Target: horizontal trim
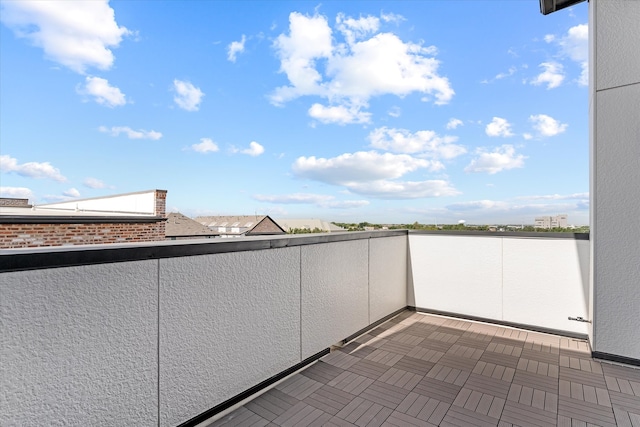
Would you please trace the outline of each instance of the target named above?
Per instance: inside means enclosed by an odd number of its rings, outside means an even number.
[[[370,330],[371,330],[408,309],[408,306],[406,306],[386,316],[379,320],[372,323],[368,326],[360,330],[346,338],[342,341],[344,345],[345,344]]]
[[[312,363],[324,356],[330,353],[330,349],[328,348],[319,352],[297,364],[285,370],[239,394],[202,413],[179,425],[178,427],[193,427],[205,421],[223,411],[233,406],[286,377]]]
[[[3,215],[0,218],[0,224],[93,224],[116,223],[148,223],[163,222],[168,219],[161,216],[89,216],[80,215],[74,216],[70,215],[66,216],[44,215],[23,216]]]
[[[564,337],[569,337],[579,339],[588,340],[588,335],[573,332],[550,328],[536,326],[534,325],[524,324],[481,317],[469,315],[417,307],[409,306],[408,308],[413,311],[431,314],[440,315],[462,319],[482,322],[512,327],[525,330],[563,336]]]
[[[410,235],[414,234],[458,236],[478,236],[504,238],[523,238],[552,239],[564,239],[589,240],[590,233],[551,232],[496,232],[484,231],[462,230],[408,230]]]
[[[0,272],[24,271],[41,269],[148,260],[259,250],[348,241],[397,236],[406,236],[406,230],[399,231],[351,232],[308,235],[283,235],[271,237],[261,236],[224,239],[206,239],[170,240],[134,243],[63,246],[0,250]]]
[[[596,351],[592,351],[592,356],[594,359],[598,359],[629,365],[636,366],[640,366],[640,359],[631,358],[629,357],[600,352]]]

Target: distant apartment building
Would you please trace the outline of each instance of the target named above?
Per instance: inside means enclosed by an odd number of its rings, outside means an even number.
[[[535,220],[534,227],[537,228],[549,229],[554,228],[566,228],[568,225],[567,218],[568,220],[568,214],[560,214],[556,216],[548,216],[536,217]]]
[[[0,198],[0,249],[8,249],[76,245],[160,241],[165,240],[165,224],[166,190],[151,190],[140,192],[38,205],[30,205],[27,199]]]

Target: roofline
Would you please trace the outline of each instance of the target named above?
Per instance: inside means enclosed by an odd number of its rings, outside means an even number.
[[[77,202],[81,202],[94,200],[114,198],[139,194],[143,194],[153,192],[167,192],[167,190],[157,189],[153,189],[149,190],[146,190],[134,192],[117,194],[104,196],[99,196],[90,198],[78,199],[71,199],[57,202],[42,204],[35,205],[36,208],[41,207],[46,207],[50,205],[56,205],[62,203]]]
[[[45,215],[37,216],[31,215],[27,216],[19,215],[0,215],[0,224],[84,224],[107,223],[146,223],[163,222],[168,219],[161,216],[53,216]]]

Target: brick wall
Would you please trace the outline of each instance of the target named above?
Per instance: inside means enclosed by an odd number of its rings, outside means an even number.
[[[157,241],[165,240],[165,221],[157,222],[101,223],[63,223],[41,224],[0,224],[0,248],[18,248],[75,245]]]

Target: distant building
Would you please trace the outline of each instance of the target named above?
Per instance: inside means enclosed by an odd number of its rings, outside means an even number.
[[[0,199],[0,248],[17,248],[116,243],[158,241],[165,240],[165,224],[166,190],[150,190],[139,192],[87,199],[83,199],[33,206],[29,204],[27,199],[14,199],[6,198]]]
[[[204,216],[196,217],[195,220],[201,224],[206,226],[212,231],[216,233],[223,238],[249,236],[286,234],[285,230],[267,215],[257,216],[259,215],[249,215],[247,216]]]
[[[215,232],[208,227],[180,213],[169,213],[167,217],[165,235],[167,240],[177,240],[201,238],[212,238],[220,235],[216,232]]]
[[[304,229],[311,230],[318,229],[324,232],[329,232],[346,231],[345,229],[334,224],[330,222],[317,219],[277,219],[276,222],[287,232],[293,229]]]
[[[535,220],[534,227],[537,228],[549,229],[552,228],[567,228],[568,226],[567,220],[569,216],[566,214],[560,214],[556,216],[550,216],[536,217]]]

